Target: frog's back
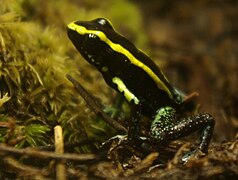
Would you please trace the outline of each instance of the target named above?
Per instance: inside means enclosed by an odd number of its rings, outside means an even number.
[[[168,94],[166,90],[159,88],[158,85],[143,68],[134,64],[123,54],[114,51],[104,57],[104,60],[108,62],[107,64],[109,67],[107,71],[101,72],[104,78],[109,85],[115,89],[118,90],[125,96],[125,89],[122,93],[119,89],[119,85],[114,83],[112,80],[115,77],[119,78],[123,83],[128,90],[139,100],[143,107],[144,113],[148,115],[154,114],[157,109],[164,106],[170,106],[175,107],[177,104],[175,100]],[[147,57],[143,57],[149,59],[144,59],[144,62],[153,62]],[[174,93],[174,90],[169,86],[171,93]]]
[[[150,58],[145,54],[134,46],[134,45],[121,35],[115,31],[108,21],[99,18],[92,21],[85,22],[79,21],[72,23],[68,25],[68,34],[74,44],[87,61],[95,66],[102,74],[104,78],[109,85],[123,94],[128,102],[134,101],[135,103],[139,103],[149,107],[146,109],[157,108],[164,105],[173,105],[180,102],[179,97],[175,90],[165,77],[162,72]]]

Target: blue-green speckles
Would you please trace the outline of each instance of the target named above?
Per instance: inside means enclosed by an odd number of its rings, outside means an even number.
[[[169,119],[171,116],[172,115],[176,113],[175,109],[171,107],[162,107],[164,108],[159,108],[161,109],[157,110],[154,120],[155,121],[160,121],[162,120],[163,122],[167,120],[165,119]]]
[[[151,125],[151,127],[150,132],[152,137],[157,139],[160,141],[164,140],[165,132],[167,133],[168,132],[172,130],[174,126],[173,119],[174,121],[175,117],[176,112],[174,108],[170,107],[164,107],[157,110],[157,111],[154,119]]]
[[[101,70],[103,72],[107,72],[108,71],[108,67],[107,66],[103,66]]]

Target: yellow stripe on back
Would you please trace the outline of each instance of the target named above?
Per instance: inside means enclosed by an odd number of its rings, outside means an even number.
[[[166,86],[160,79],[151,69],[136,58],[132,55],[129,51],[119,44],[113,43],[102,31],[96,30],[89,30],[87,29],[83,26],[78,25],[73,22],[67,26],[68,28],[77,32],[82,35],[87,34],[93,34],[97,35],[100,39],[110,46],[113,50],[117,52],[125,55],[131,63],[139,67],[145,71],[156,83],[160,88],[166,91],[171,98],[172,98],[172,95],[170,91]]]

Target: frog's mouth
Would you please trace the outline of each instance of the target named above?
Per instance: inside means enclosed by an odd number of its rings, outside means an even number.
[[[74,30],[68,27],[67,28],[67,34],[69,38],[77,48],[80,47],[83,39],[83,36],[78,33]]]
[[[98,62],[98,59],[96,55],[99,51],[94,47],[98,44],[96,44],[92,42],[90,44],[90,42],[87,35],[82,35],[78,33],[78,32],[71,29],[72,28],[67,28],[67,33],[69,38],[80,53],[89,63],[94,65],[95,66],[99,66],[100,64],[100,62]]]

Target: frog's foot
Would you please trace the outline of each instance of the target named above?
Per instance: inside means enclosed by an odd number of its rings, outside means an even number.
[[[107,158],[114,162],[114,163],[117,167],[130,168],[134,166],[135,161],[141,161],[145,154],[142,148],[142,144],[138,144],[141,143],[147,143],[144,141],[147,141],[147,138],[143,137],[139,137],[132,139],[126,135],[118,135],[111,138],[102,144],[103,148],[106,150],[106,154]]]
[[[191,160],[195,160],[201,158],[199,157],[205,156],[205,152],[204,154],[201,150],[197,149],[195,150],[194,150],[185,154],[182,158],[183,163],[186,163]]]
[[[114,136],[109,139],[103,143],[102,142],[102,146],[104,146],[110,144],[113,146],[128,145],[136,144],[144,142],[148,140],[146,137],[141,136],[135,139],[128,138],[128,135],[118,135]]]
[[[116,146],[114,145],[119,146],[125,144],[129,143],[128,142],[128,135],[117,135],[112,137],[106,141],[102,143],[102,146],[105,146],[109,144]]]

